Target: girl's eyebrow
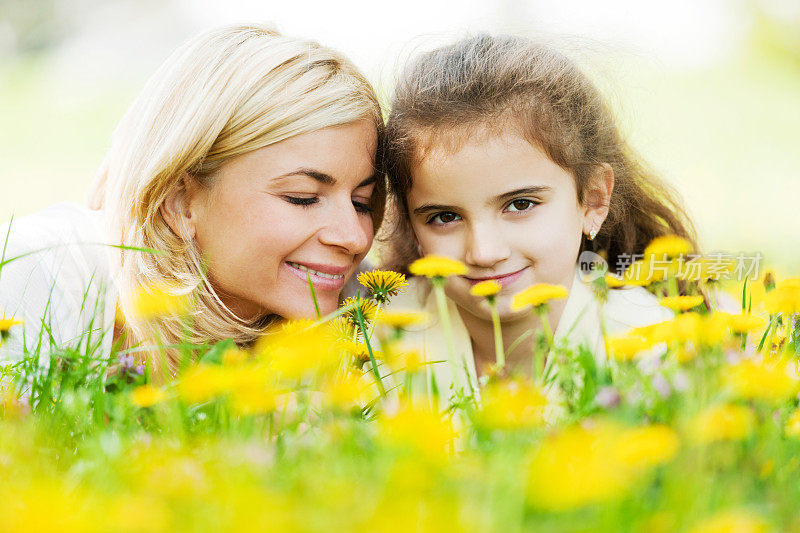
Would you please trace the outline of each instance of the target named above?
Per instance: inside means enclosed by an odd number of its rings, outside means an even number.
[[[552,191],[552,187],[548,186],[540,185],[538,186],[533,186],[520,188],[500,194],[488,200],[487,205],[498,203],[519,195],[532,194],[538,194]],[[413,210],[413,214],[419,215],[434,211],[453,211],[458,207],[440,204],[424,204]]]
[[[302,176],[309,177],[325,185],[332,185],[336,184],[337,180],[329,174],[309,168],[301,168],[279,176],[274,179],[279,180],[294,176]],[[377,181],[377,173],[360,182],[356,188],[364,187]]]
[[[495,197],[486,203],[494,203],[501,202],[515,196],[529,194],[538,194],[551,191],[553,187],[542,185],[526,187],[506,192]]]

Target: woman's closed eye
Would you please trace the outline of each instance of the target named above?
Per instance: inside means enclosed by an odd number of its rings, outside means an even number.
[[[286,201],[294,205],[305,206],[306,207],[319,202],[319,198],[315,196],[309,197],[299,197],[287,195],[283,197]]]
[[[530,210],[537,205],[541,203],[534,200],[523,198],[519,198],[514,200],[513,200],[506,206],[505,211],[510,212],[525,212]]]
[[[315,196],[313,197],[300,197],[287,195],[283,198],[291,204],[304,207],[308,207],[319,202],[319,198]],[[369,214],[373,212],[373,208],[369,204],[369,200],[365,201],[361,201],[353,200],[352,203],[356,211],[361,214]]]
[[[371,214],[374,210],[370,205],[371,200],[367,200],[365,201],[360,199],[359,201],[353,199],[352,203],[358,213],[363,214]]]

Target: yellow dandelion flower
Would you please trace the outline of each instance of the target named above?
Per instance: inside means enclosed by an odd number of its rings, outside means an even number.
[[[677,316],[671,321],[672,327],[672,334],[677,340],[684,341],[690,341],[695,339],[698,337],[702,323],[702,317],[698,314],[694,312],[684,313]]]
[[[695,359],[697,355],[697,349],[694,345],[690,344],[688,345],[682,345],[677,348],[673,354],[677,362],[682,364],[687,363]]]
[[[800,382],[793,364],[782,361],[755,361],[751,359],[747,359],[733,365],[724,366],[721,370],[722,381],[729,391],[737,398],[749,400],[761,400],[774,403],[785,401],[795,396],[800,388]]]
[[[777,284],[776,288],[769,292],[764,297],[764,305],[768,312],[772,315],[780,313],[787,315],[791,315],[795,313],[800,313],[800,278],[789,278]]]
[[[396,340],[384,344],[384,355],[386,361],[394,372],[399,372],[404,371],[407,373],[412,374],[420,370],[424,364],[425,360],[417,348],[400,340]]]
[[[639,469],[633,468],[620,461],[617,454],[620,428],[612,424],[601,422],[566,428],[545,438],[533,455],[528,467],[527,494],[529,502],[538,508],[554,511],[564,511],[592,504],[612,501],[625,495],[636,481]]]
[[[784,429],[786,435],[793,438],[800,439],[800,408],[797,408],[792,412],[788,418]]]
[[[723,511],[701,521],[689,530],[689,533],[767,533],[770,529],[768,523],[760,516],[745,510],[736,509]]]
[[[370,360],[369,355],[369,351],[366,344],[362,342],[356,342],[351,339],[342,340],[338,345],[344,352],[355,359],[356,366],[360,368],[365,363]],[[373,348],[373,356],[377,359],[382,359],[382,354]]]
[[[478,283],[471,287],[470,294],[480,297],[489,297],[494,296],[500,292],[502,288],[501,284],[495,280],[487,280]]]
[[[354,327],[359,327],[359,324],[356,309],[359,310],[365,324],[374,319],[377,309],[377,305],[373,301],[369,299],[349,297],[341,305],[342,308],[349,308],[341,315]]]
[[[138,387],[137,387],[131,391],[131,402],[135,405],[142,408],[150,407],[165,400],[168,396],[166,392],[151,385],[143,385]]]
[[[686,311],[700,305],[704,302],[704,298],[701,296],[674,296],[670,297],[666,297],[659,299],[661,305],[677,312]]]
[[[293,321],[283,327],[269,332],[262,336],[256,344],[254,351],[259,361],[264,363],[272,374],[290,380],[296,380],[315,373],[332,371],[340,363],[340,357],[331,338],[329,327],[313,325],[310,321]]]
[[[730,336],[728,319],[726,317],[717,313],[712,314],[701,317],[701,325],[698,332],[697,342],[702,345],[709,346],[714,346],[720,344],[726,337]]]
[[[132,311],[140,318],[146,320],[165,315],[183,315],[188,312],[190,305],[190,295],[186,293],[184,288],[174,284],[162,283],[146,286],[141,286],[132,299]]]
[[[395,328],[402,329],[407,328],[412,326],[423,325],[428,321],[428,316],[426,312],[413,311],[394,310],[390,311],[384,311],[378,314],[376,318],[378,322]]]
[[[679,279],[687,281],[704,281],[726,279],[733,277],[737,264],[733,258],[727,258],[721,257],[695,257],[689,260],[679,260],[678,265],[678,270],[675,275]]]
[[[726,441],[741,440],[747,438],[754,430],[756,421],[754,411],[748,407],[732,404],[722,404],[707,408],[693,417],[690,423],[691,438],[698,443],[710,443],[720,441]]]
[[[624,336],[608,337],[607,344],[611,357],[619,361],[630,361],[639,353],[649,349],[652,345],[648,340],[642,337],[629,335],[622,335]]]
[[[246,381],[237,385],[230,393],[230,406],[232,411],[236,414],[244,416],[256,415],[269,413],[275,410],[278,405],[278,396],[285,392],[277,390],[267,382],[250,381]]]
[[[452,423],[449,418],[444,417],[437,412],[411,403],[403,403],[396,412],[384,414],[378,418],[378,431],[379,437],[390,445],[398,447],[410,449],[432,459],[442,459],[446,458],[456,436]]]
[[[688,254],[691,250],[691,245],[687,240],[675,235],[666,235],[655,238],[651,241],[645,249],[644,254],[646,258],[653,258],[657,259],[670,258],[676,258],[682,255]]]
[[[399,368],[410,374],[418,372],[423,367],[424,360],[421,354],[418,350],[411,348],[406,348],[399,352],[399,355],[395,355],[395,361],[399,363]]]
[[[369,381],[364,380],[361,375],[356,372],[348,372],[343,376],[339,376],[325,381],[322,386],[321,390],[327,404],[333,408],[345,410],[360,406],[371,400],[368,393],[370,389],[370,385]]]
[[[245,351],[238,348],[232,348],[225,351],[222,356],[222,361],[223,365],[228,366],[238,366],[244,364],[249,358],[249,354]]]
[[[227,392],[231,388],[232,384],[231,376],[227,369],[219,366],[200,363],[189,370],[181,376],[176,388],[179,396],[182,400],[191,403],[199,403],[207,401],[220,395]]]
[[[538,387],[527,381],[519,381],[515,380],[491,384],[482,391],[481,398],[482,405],[478,417],[479,421],[488,428],[510,430],[534,427],[542,424],[544,420],[544,412],[547,402],[544,392]]]
[[[449,277],[455,275],[465,275],[468,271],[466,265],[459,261],[451,258],[434,255],[428,255],[413,262],[409,267],[409,272],[414,275],[421,276],[425,276],[429,278],[440,278]]]
[[[625,286],[626,284],[624,279],[608,272],[605,276],[605,281],[607,286],[611,288],[617,288]]]
[[[740,314],[736,315],[732,314],[722,313],[732,331],[739,333],[744,333],[761,330],[766,326],[766,320],[760,317],[752,315],[744,315]]]
[[[12,318],[7,318],[3,317],[5,318],[0,318],[0,332],[5,332],[9,331],[12,326],[23,324],[23,321]]]
[[[706,316],[702,316],[695,312],[683,312],[671,320],[642,327],[634,328],[629,332],[629,336],[638,336],[646,339],[652,344],[663,343],[693,343],[712,346],[722,341],[728,334],[729,327],[727,317],[724,313],[714,313]]]
[[[23,324],[23,321],[10,318],[5,318],[4,315],[0,315],[4,318],[0,318],[0,342],[8,336],[10,329],[14,326],[18,325]]]
[[[408,285],[404,275],[393,271],[373,270],[373,271],[360,273],[357,278],[362,285],[369,289],[372,296],[378,302],[384,303],[401,292],[403,292]]]
[[[513,310],[519,310],[529,306],[538,307],[554,299],[561,299],[567,297],[568,291],[562,285],[538,284],[530,287],[517,294],[514,295],[511,306]]]
[[[619,436],[619,442],[616,448],[617,458],[623,463],[632,467],[650,467],[665,463],[675,456],[680,445],[679,439],[675,431],[668,426],[661,424],[655,424],[636,428],[626,429]]]
[[[327,323],[326,327],[327,327],[330,334],[334,341],[341,339],[352,339],[355,333],[355,327],[349,322],[347,318],[343,316],[340,316]]]

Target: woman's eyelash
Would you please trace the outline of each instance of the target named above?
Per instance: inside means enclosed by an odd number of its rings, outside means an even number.
[[[375,210],[367,204],[365,203],[352,201],[354,202],[352,202],[357,212],[362,213],[371,213]]]
[[[319,199],[315,197],[311,198],[287,196],[283,197],[291,204],[306,207],[310,206],[319,202]],[[353,201],[352,203],[357,212],[367,214],[371,213],[375,210],[366,203]]]
[[[285,196],[284,198],[290,203],[294,205],[309,206],[318,202],[319,201],[317,197],[307,198],[301,197]]]

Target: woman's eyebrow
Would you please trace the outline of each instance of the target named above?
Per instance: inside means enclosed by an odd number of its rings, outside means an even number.
[[[359,183],[356,188],[361,188],[370,185],[378,181],[378,176],[379,175],[375,174]]]
[[[336,179],[326,173],[318,171],[314,169],[306,168],[300,168],[290,172],[279,176],[274,179],[281,180],[288,177],[297,176],[304,176],[309,177],[323,184],[332,185],[336,183]]]
[[[529,194],[538,194],[551,191],[553,187],[541,185],[537,186],[525,187],[503,193],[495,197],[486,203],[497,203],[511,198],[515,196]]]
[[[337,183],[337,180],[329,174],[309,168],[301,168],[279,176],[274,179],[279,180],[289,177],[296,176],[304,176],[309,177],[325,185],[333,185]],[[375,174],[362,181],[356,188],[364,187],[377,181],[377,174]]]

